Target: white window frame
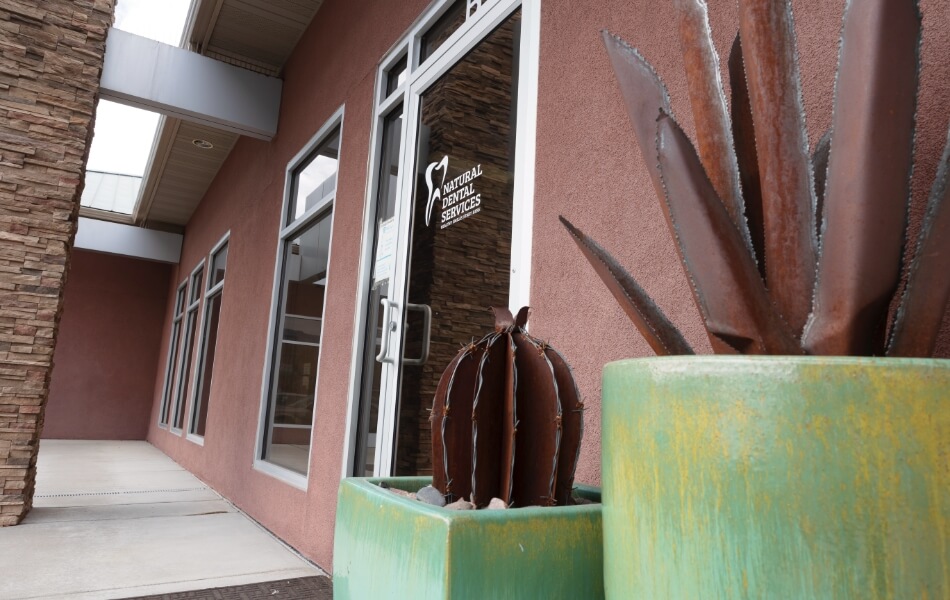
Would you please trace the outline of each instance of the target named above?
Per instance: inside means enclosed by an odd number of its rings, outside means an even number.
[[[174,427],[180,410],[187,411],[188,407],[187,389],[181,389],[184,373],[193,370],[191,358],[187,356],[185,341],[188,337],[188,320],[191,314],[195,313],[196,342],[197,340],[197,332],[202,327],[201,312],[202,293],[199,291],[196,301],[191,301],[191,295],[193,288],[195,275],[204,269],[206,259],[202,258],[189,275],[185,309],[182,318],[183,327],[180,343],[179,370],[177,374],[174,395],[174,405],[170,407],[169,421],[168,426],[171,433],[181,436],[186,428],[186,420],[183,420],[183,428]],[[201,285],[204,285],[205,272],[203,272]]]
[[[203,308],[201,318],[201,331],[196,348],[197,352],[192,379],[193,383],[192,388],[191,401],[186,428],[186,439],[199,445],[204,446],[204,436],[198,435],[192,431],[195,422],[198,397],[201,390],[198,383],[203,374],[208,333],[207,328],[210,301],[220,294],[223,308],[223,290],[227,271],[225,267],[225,276],[220,282],[212,285],[212,274],[210,270],[213,266],[214,257],[224,246],[229,244],[230,232],[228,230],[209,252],[207,260],[208,271],[205,277],[203,296]],[[213,384],[213,364],[212,366],[212,378],[209,382],[209,389]]]
[[[175,384],[173,375],[176,364],[175,350],[179,347],[181,339],[181,333],[179,328],[177,337],[175,333],[176,329],[181,327],[181,323],[185,314],[185,308],[188,302],[187,291],[188,281],[187,277],[175,290],[172,327],[170,331],[169,344],[163,386],[162,397],[158,419],[158,426],[162,429],[168,429],[171,411],[171,402]],[[184,293],[184,304],[178,313],[179,299]],[[165,415],[166,420],[162,422]]]
[[[468,8],[477,3],[479,9],[430,56],[420,64],[421,38],[451,6],[455,0],[434,0],[398,42],[391,47],[377,68],[374,117],[372,125],[366,192],[364,203],[363,238],[353,329],[354,335],[341,472],[341,479],[351,476],[356,455],[358,414],[361,393],[367,302],[372,276],[379,170],[385,118],[400,103],[404,114],[401,135],[403,157],[415,151],[413,133],[418,129],[410,125],[412,111],[418,109],[409,92],[411,85],[424,80],[433,81],[446,72],[519,7],[521,11],[520,61],[518,75],[517,132],[515,154],[514,208],[512,218],[512,235],[509,305],[514,309],[530,305],[530,299],[537,126],[538,82],[540,51],[541,0],[468,0]],[[386,97],[387,74],[404,56],[408,56],[405,80]],[[392,432],[383,431],[389,424],[384,422],[377,432],[377,447],[386,443]],[[400,183],[396,197],[404,195]],[[400,166],[410,164],[402,157]]]
[[[335,204],[343,153],[344,105],[337,110],[288,164],[286,169],[271,303],[258,425],[254,448],[253,469],[306,492],[311,468],[317,404],[321,367],[324,355],[322,346],[318,357],[314,383],[315,395],[311,426],[310,447],[306,475],[262,459],[268,416],[268,402],[272,393],[272,379],[276,361],[275,354],[280,315],[280,298],[284,275],[283,262],[286,242],[316,222],[325,212],[330,211],[330,234],[328,255],[327,280],[324,295],[324,317],[332,283],[333,227],[336,215]],[[288,214],[291,209],[294,173],[338,126],[340,135],[337,176],[334,183],[334,188],[318,203],[288,225]],[[321,318],[321,341],[325,327],[325,318]]]

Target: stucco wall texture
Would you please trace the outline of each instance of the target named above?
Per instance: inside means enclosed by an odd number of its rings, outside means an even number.
[[[326,0],[286,67],[279,131],[272,143],[241,138],[187,227],[181,263],[168,286],[160,364],[157,375],[148,439],[320,566],[330,569],[336,494],[341,471],[366,183],[375,74],[379,60],[425,8],[426,0],[403,2]],[[652,354],[558,224],[557,216],[563,213],[617,254],[699,350],[708,351],[707,341],[629,125],[599,34],[606,27],[640,48],[664,78],[674,100],[673,109],[690,134],[692,125],[670,3],[656,0],[586,0],[582,11],[570,0],[542,0],[542,13],[532,288],[532,332],[553,342],[573,365],[587,403],[586,434],[577,480],[597,484],[600,477],[600,372],[606,361]],[[252,469],[277,245],[277,234],[285,166],[339,106],[346,104],[314,430],[308,492],[301,491]],[[156,427],[175,288],[226,232],[231,231],[229,259],[204,447]],[[946,135],[950,104],[950,0],[924,0],[925,42],[915,178],[915,214],[919,216]],[[843,0],[799,0],[794,3],[810,135],[813,144],[829,125]],[[724,58],[738,27],[735,0],[710,1],[716,45]],[[950,356],[950,319],[945,319],[940,355]]]
[[[71,256],[64,300],[64,306],[54,358],[54,366],[42,437],[48,439],[145,440],[153,400],[153,382],[158,363],[169,277],[172,265],[125,257],[102,254],[76,249]]]

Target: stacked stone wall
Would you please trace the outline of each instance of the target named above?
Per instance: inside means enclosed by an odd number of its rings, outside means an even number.
[[[85,166],[92,129],[108,28],[112,24],[114,0],[0,0],[0,527],[19,523],[32,506],[38,445],[49,388],[53,354],[69,258],[75,232]]]

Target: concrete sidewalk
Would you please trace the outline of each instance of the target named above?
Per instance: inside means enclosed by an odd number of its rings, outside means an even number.
[[[38,598],[113,599],[314,576],[324,574],[284,546],[279,541],[158,450],[145,442],[98,442],[43,440],[40,447],[35,507],[21,525],[0,529],[0,598],[7,600]]]

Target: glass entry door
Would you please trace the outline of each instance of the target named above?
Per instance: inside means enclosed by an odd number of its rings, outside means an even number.
[[[430,68],[422,76],[408,82],[404,114],[400,103],[398,115],[408,115],[400,164],[387,167],[387,177],[398,172],[397,201],[377,214],[376,268],[380,270],[379,255],[394,249],[389,279],[374,283],[367,318],[354,475],[431,475],[431,412],[433,398],[440,376],[461,346],[493,330],[492,306],[509,306],[512,266],[513,213],[515,206],[515,163],[521,16],[520,8],[506,16],[465,51],[457,51],[454,59],[444,55],[442,68]],[[381,241],[382,227],[395,227],[392,241]],[[384,132],[382,162],[391,157]]]

